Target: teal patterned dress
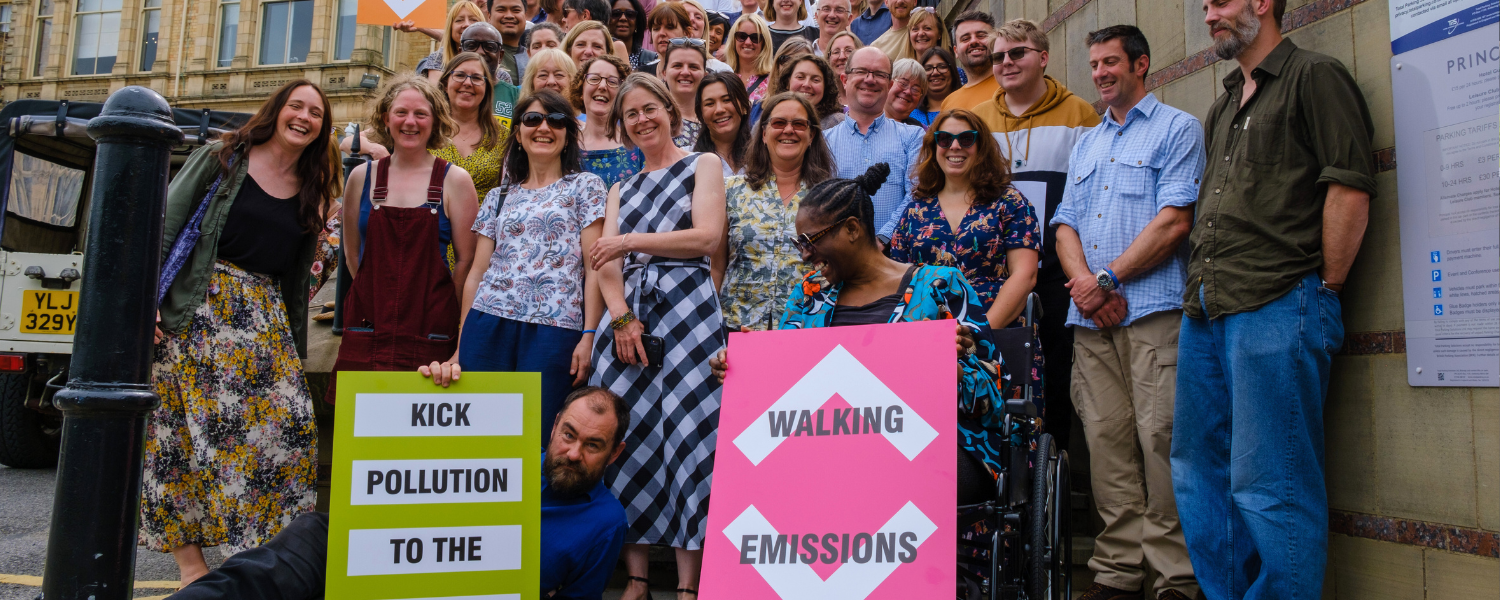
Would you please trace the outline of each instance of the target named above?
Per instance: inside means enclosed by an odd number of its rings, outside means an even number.
[[[637,173],[642,169],[644,162],[643,156],[639,149],[621,146],[617,148],[605,150],[582,150],[581,155],[581,165],[584,171],[602,178],[606,191],[616,183]]]

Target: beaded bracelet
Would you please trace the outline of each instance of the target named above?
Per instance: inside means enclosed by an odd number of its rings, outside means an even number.
[[[626,312],[626,313],[615,319],[610,322],[610,328],[616,330],[620,329],[638,318],[631,312]]]

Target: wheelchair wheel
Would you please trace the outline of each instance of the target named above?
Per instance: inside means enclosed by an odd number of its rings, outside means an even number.
[[[1071,600],[1071,545],[1067,501],[1070,497],[1066,454],[1059,451],[1051,434],[1044,434],[1039,438],[1032,468],[1032,496],[1028,511],[1028,576],[1027,588],[1029,600]]]

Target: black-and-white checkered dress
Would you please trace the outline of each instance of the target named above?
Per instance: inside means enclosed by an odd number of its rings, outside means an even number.
[[[709,258],[675,259],[632,253],[625,258],[625,298],[648,332],[665,340],[664,366],[658,369],[626,364],[616,359],[608,311],[602,318],[592,357],[596,368],[590,382],[620,394],[632,407],[625,455],[606,472],[605,481],[624,506],[630,523],[625,543],[661,543],[692,550],[703,548],[720,407],[720,386],[712,376],[708,360],[724,347],[721,313],[710,275]],[[694,153],[667,168],[639,173],[620,183],[619,233],[667,233],[692,227],[691,205],[698,154]]]

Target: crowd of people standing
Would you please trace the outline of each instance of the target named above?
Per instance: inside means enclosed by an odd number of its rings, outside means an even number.
[[[696,597],[716,445],[721,384],[730,364],[727,332],[958,319],[960,469],[999,476],[998,408],[1018,385],[1032,385],[1045,428],[1066,449],[1076,419],[1090,451],[1092,487],[1104,529],[1093,550],[1091,599],[1265,598],[1322,585],[1327,523],[1322,477],[1322,408],[1331,356],[1343,342],[1337,295],[1357,251],[1373,186],[1368,110],[1344,67],[1280,37],[1281,0],[1205,3],[1216,54],[1238,63],[1205,124],[1149,94],[1150,46],[1138,28],[1120,24],[1089,33],[1089,63],[1101,110],[1046,74],[1050,39],[1035,23],[964,11],[949,24],[915,0],[740,1],[735,13],[694,0],[563,0],[548,7],[519,0],[457,1],[442,31],[397,22],[396,29],[432,37],[440,48],[380,88],[358,134],[336,139],[327,96],[310,80],[288,82],[244,126],[192,155],[169,189],[165,249],[192,226],[204,232],[184,268],[163,286],[154,381],[163,403],[151,419],[141,533],[148,548],[175,553],[185,585],[208,573],[201,548],[219,545],[228,555],[264,544],[314,502],[316,430],[300,358],[305,355],[310,273],[325,271],[318,248],[348,269],[337,370],[417,370],[445,387],[469,371],[541,372],[543,447],[559,445],[565,410],[585,390],[622,406],[616,443],[594,458],[600,482],[623,508],[622,534],[566,550],[623,557],[631,600],[647,596],[649,545],[675,548],[678,600]],[[1031,381],[1010,381],[987,332],[1019,325],[1031,293],[1043,307]],[[558,589],[597,599],[607,578],[593,571]],[[545,464],[557,495],[575,488],[561,484],[573,460],[556,454]],[[338,158],[357,149],[367,160],[341,178]],[[1260,392],[1273,388],[1288,401],[1267,407]],[[1276,431],[1275,448],[1255,445]]]

